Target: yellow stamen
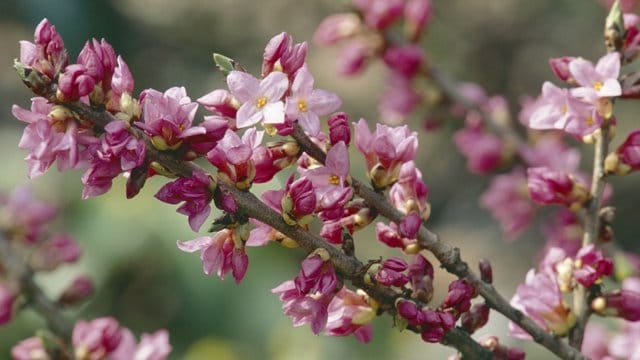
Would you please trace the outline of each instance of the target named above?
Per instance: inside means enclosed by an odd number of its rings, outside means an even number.
[[[264,95],[256,100],[256,106],[259,110],[267,104],[267,99]]]
[[[601,90],[602,86],[603,88],[603,83],[599,81],[594,81],[592,85],[595,90],[597,91]]]
[[[308,108],[306,101],[302,99],[301,99],[297,101],[298,110],[301,112],[306,112]]]
[[[338,185],[340,184],[340,180],[339,176],[333,174],[329,176],[329,183],[333,185]]]

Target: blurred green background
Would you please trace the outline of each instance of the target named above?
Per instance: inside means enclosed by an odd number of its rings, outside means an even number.
[[[302,254],[273,245],[248,251],[251,263],[242,285],[203,275],[199,255],[183,253],[176,248],[175,241],[195,238],[184,216],[175,213],[175,208],[151,198],[162,182],[154,178],[133,201],[124,200],[124,183],[120,178],[107,195],[81,202],[80,172],[60,174],[54,171],[32,181],[26,178],[25,153],[17,148],[23,125],[11,117],[10,106],[15,103],[28,108],[30,95],[10,67],[18,52],[18,40],[31,40],[35,25],[46,16],[62,35],[73,60],[89,37],[106,38],[128,62],[136,81],[136,92],[150,87],[160,90],[173,86],[186,86],[193,100],[224,84],[222,76],[214,69],[210,55],[215,51],[237,59],[250,71],[258,74],[264,45],[271,36],[286,30],[298,41],[310,41],[314,30],[324,16],[345,9],[340,1],[252,0],[129,0],[85,1],[3,0],[0,5],[0,190],[7,191],[20,184],[31,183],[39,195],[59,205],[62,211],[55,227],[71,233],[84,246],[84,256],[78,264],[38,278],[49,293],[56,295],[77,273],[87,273],[96,281],[97,293],[86,305],[67,315],[88,319],[110,314],[138,334],[165,327],[171,332],[172,359],[426,359],[441,359],[453,353],[452,349],[423,343],[416,335],[396,332],[389,317],[377,318],[372,344],[362,345],[352,338],[314,337],[307,326],[295,328],[281,312],[281,303],[269,290],[297,273]],[[551,56],[578,55],[594,60],[603,53],[601,34],[606,10],[596,0],[435,0],[436,15],[424,44],[431,59],[459,79],[478,82],[492,93],[506,94],[515,112],[521,94],[537,95],[543,81],[552,79],[546,61]],[[497,225],[477,204],[478,195],[486,188],[489,178],[469,177],[462,158],[451,144],[450,135],[461,123],[452,122],[436,133],[421,132],[420,164],[431,191],[432,228],[448,241],[463,247],[463,257],[472,265],[482,256],[493,260],[495,284],[508,298],[533,262],[531,256],[544,242],[535,226],[516,243],[505,245]],[[338,49],[321,49],[311,43],[308,62],[318,87],[339,93],[354,121],[361,117],[374,121],[385,75],[381,65],[371,66],[363,76],[347,80],[335,77],[334,62]],[[637,175],[612,181],[617,188],[613,203],[618,209],[615,227],[618,240],[628,249],[638,245],[637,205],[639,201]],[[25,310],[11,325],[0,328],[0,358],[8,357],[10,347],[44,324],[35,314]],[[358,236],[355,248],[361,256],[378,257],[384,250],[369,231]],[[621,103],[619,135],[637,125],[637,105]],[[506,320],[495,315],[479,334],[506,335]],[[438,300],[451,277],[440,273],[436,280]],[[585,151],[584,168],[588,169],[592,157]],[[421,130],[418,119],[410,125]],[[504,337],[503,341],[519,344]]]

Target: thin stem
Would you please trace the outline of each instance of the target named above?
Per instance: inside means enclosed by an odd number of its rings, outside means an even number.
[[[488,305],[517,324],[531,335],[533,339],[563,359],[586,359],[579,351],[569,346],[558,338],[548,333],[520,311],[512,307],[496,290],[492,285],[481,280],[476,274],[471,271],[466,263],[461,260],[459,249],[441,240],[437,234],[430,231],[423,224],[418,233],[418,241],[421,247],[433,253],[447,271],[461,278],[465,278],[474,284]],[[390,204],[382,194],[376,192],[356,179],[352,179],[352,184],[354,191],[383,216],[392,221],[398,223],[402,221],[404,215]],[[302,150],[322,163],[326,157],[323,151],[310,141],[297,124],[296,129],[292,135],[299,143]],[[319,154],[316,158],[314,154]]]
[[[12,247],[7,237],[4,233],[0,232],[0,261],[6,268],[11,276],[18,281],[21,293],[26,297],[28,305],[41,315],[46,321],[49,328],[57,335],[66,341],[70,340],[72,324],[64,317],[60,308],[55,302],[48,298],[44,292],[35,282],[33,278],[34,274],[32,270]]]
[[[604,160],[608,152],[609,143],[610,127],[610,123],[605,123],[600,130],[595,134],[594,157],[592,180],[590,192],[591,198],[588,204],[584,218],[584,232],[582,242],[583,247],[593,244],[597,241],[600,230],[600,218],[599,214],[602,204],[602,197],[606,183],[606,178],[604,168]],[[570,334],[570,344],[577,349],[581,349],[585,328],[591,314],[590,304],[594,296],[593,292],[578,284],[573,294],[574,304],[574,311],[576,315],[576,324]]]
[[[350,280],[354,286],[362,289],[379,303],[381,309],[395,315],[395,300],[403,295],[394,290],[376,283],[365,282],[364,278],[367,268],[364,264],[354,257],[349,256],[336,247],[330,244],[320,236],[309,232],[297,226],[288,225],[279,214],[265,204],[252,193],[237,189],[234,185],[220,180],[217,185],[233,196],[240,211],[250,217],[258,220],[268,225],[294,240],[304,249],[309,252],[322,248],[328,251],[335,270],[345,279]],[[150,143],[148,136],[138,129],[131,127],[130,131],[137,137],[145,140],[148,158],[159,163],[174,174],[183,177],[190,177],[193,172],[200,169],[196,164],[177,159],[169,154],[157,150]],[[479,344],[464,331],[457,329],[452,329],[445,335],[444,342],[458,350],[465,359],[492,359],[491,352]],[[69,107],[81,118],[98,126],[103,127],[111,121],[117,121],[112,115],[106,112],[96,110],[87,105],[78,102],[71,104],[61,104]]]

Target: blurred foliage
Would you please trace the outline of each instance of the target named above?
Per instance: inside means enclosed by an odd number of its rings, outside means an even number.
[[[292,328],[290,320],[281,314],[280,302],[269,290],[297,273],[301,252],[284,251],[276,245],[249,250],[251,265],[242,285],[203,276],[198,255],[178,252],[174,241],[195,238],[183,216],[175,213],[175,208],[155,201],[152,196],[162,183],[155,178],[135,200],[124,201],[124,181],[117,181],[107,196],[80,202],[80,174],[51,172],[31,182],[39,194],[62,207],[58,227],[73,234],[85,247],[83,259],[77,266],[65,268],[38,280],[54,295],[79,272],[85,272],[96,281],[98,292],[88,304],[69,316],[88,318],[111,315],[136,332],[150,332],[165,326],[170,332],[174,359],[230,359],[269,358],[273,359],[392,358],[411,359],[444,358],[453,351],[444,347],[425,344],[416,336],[396,332],[389,317],[377,319],[372,345],[362,345],[352,338],[314,337],[307,327]],[[27,108],[30,95],[11,70],[12,59],[18,56],[18,39],[32,39],[33,27],[46,16],[62,35],[73,58],[89,37],[106,38],[127,61],[136,80],[136,91],[151,87],[162,90],[172,86],[186,86],[193,100],[224,84],[210,57],[215,51],[232,57],[257,74],[263,48],[270,36],[286,30],[298,41],[310,41],[315,27],[325,15],[345,10],[340,1],[250,0],[131,0],[85,1],[3,0],[0,4],[0,145],[2,172],[0,187],[3,191],[27,182],[23,151],[16,148],[23,126],[10,115],[10,106],[15,103]],[[424,44],[431,60],[461,79],[481,83],[490,93],[507,95],[515,114],[521,94],[537,95],[543,81],[552,79],[546,61],[551,56],[578,55],[595,60],[603,51],[601,32],[606,11],[597,1],[539,0],[435,0],[436,15]],[[492,258],[497,286],[509,298],[531,263],[530,257],[543,242],[535,228],[514,244],[505,246],[498,228],[489,215],[478,208],[477,199],[489,180],[469,177],[461,157],[452,146],[449,135],[460,123],[452,123],[435,133],[421,133],[420,162],[432,195],[433,215],[430,225],[446,239],[464,248],[464,258],[474,265],[480,257]],[[336,78],[333,63],[338,49],[323,49],[310,45],[309,63],[318,87],[338,92],[354,121],[361,117],[376,120],[376,104],[385,76],[381,66],[372,66],[363,76],[348,80]],[[638,228],[634,226],[639,194],[630,191],[637,181],[630,178],[613,180],[617,193],[612,202],[619,209],[615,225],[619,241],[628,248],[637,243]],[[33,333],[43,322],[34,313],[22,312],[13,324],[0,329],[0,358],[7,356],[10,346]],[[356,244],[359,255],[377,257],[383,249],[375,243],[373,232],[364,232]],[[634,126],[634,105],[621,104],[619,134]],[[481,333],[506,334],[506,321],[496,315]],[[445,287],[450,275],[440,273],[435,283]],[[584,167],[589,169],[590,155],[585,155]],[[411,126],[421,128],[420,119],[415,119]]]

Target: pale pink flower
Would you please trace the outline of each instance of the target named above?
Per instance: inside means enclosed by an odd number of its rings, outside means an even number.
[[[353,13],[339,13],[330,15],[322,21],[315,31],[314,38],[315,43],[319,45],[331,45],[339,41],[355,35],[360,31],[361,21],[357,15]]]
[[[198,251],[201,251],[201,259],[204,272],[207,276],[216,271],[219,278],[223,280],[226,274],[230,271],[238,285],[242,280],[247,271],[249,260],[242,243],[237,237],[235,230],[229,229],[225,229],[215,233],[213,236],[200,237],[189,241],[178,241],[177,245],[180,250],[190,253]]]
[[[169,335],[168,331],[163,329],[151,334],[143,333],[141,336],[140,341],[136,348],[133,360],[163,360],[167,358],[172,349],[172,348],[169,342]]]
[[[231,71],[227,77],[227,82],[230,92],[236,99],[242,103],[236,114],[236,127],[241,128],[252,126],[261,121],[267,124],[279,124],[284,123],[285,112],[284,109],[284,104],[281,100],[288,88],[289,84],[286,74],[278,71],[271,72],[264,79],[259,80],[247,73],[238,71]]]
[[[316,136],[320,130],[320,125],[319,116],[323,116],[337,110],[341,105],[341,99],[334,93],[319,89],[313,89],[314,79],[306,67],[302,67],[296,74],[291,87],[291,95],[286,100],[286,115],[292,119],[297,119],[302,128],[311,136]]]
[[[529,120],[528,126],[533,129],[545,130],[550,129],[564,130],[566,132],[579,137],[589,134],[596,130],[602,124],[602,119],[597,113],[594,106],[575,97],[566,89],[559,88],[549,82],[544,82],[542,89],[542,95],[536,102],[536,108],[532,113]]]
[[[569,70],[571,75],[581,87],[572,89],[573,95],[581,97],[590,101],[594,101],[598,98],[621,96],[622,91],[618,78],[620,71],[620,54],[617,52],[611,52],[601,58],[595,66],[590,62],[581,58],[576,58],[569,63]]]
[[[512,306],[521,311],[528,316],[539,326],[547,331],[562,335],[566,334],[575,322],[575,316],[571,311],[563,302],[562,294],[558,285],[555,280],[545,273],[537,273],[532,268],[526,275],[525,283],[518,286],[516,293],[510,302]],[[509,326],[509,335],[526,340],[530,340],[532,336],[510,321]]]
[[[328,307],[328,315],[325,333],[330,336],[347,336],[352,333],[360,342],[367,343],[370,341],[372,334],[372,328],[370,321],[376,317],[376,310],[368,303],[366,294],[349,290],[345,285],[332,299]]]
[[[347,147],[344,142],[340,141],[328,151],[325,163],[325,165],[313,169],[301,171],[301,175],[308,178],[313,182],[314,186],[320,190],[322,190],[327,187],[332,188],[336,187],[341,188],[345,186],[345,180],[346,180],[350,170],[350,165]]]
[[[535,214],[536,207],[531,201],[528,192],[526,179],[524,171],[520,168],[516,168],[511,173],[499,175],[494,177],[489,188],[481,195],[480,200],[481,206],[491,211],[493,217],[498,220],[504,233],[508,239],[512,240],[525,230],[532,220]]]
[[[233,97],[228,90],[221,89],[217,89],[203,96],[196,100],[208,110],[223,116],[231,118],[235,118],[238,110],[233,103]]]
[[[31,337],[23,340],[14,346],[11,350],[11,355],[13,360],[48,360],[50,359],[44,345],[42,341],[39,337]]]
[[[144,130],[152,139],[154,146],[160,150],[177,149],[182,143],[183,138],[193,134],[192,125],[194,117],[198,107],[198,103],[191,102],[191,98],[187,96],[185,87],[173,87],[162,93],[154,89],[144,90],[140,96],[140,100],[143,105],[144,122],[135,122],[135,124]],[[196,132],[202,132],[198,128]]]
[[[114,352],[120,346],[123,335],[123,330],[115,319],[110,317],[104,317],[87,322],[82,320],[78,321],[74,327],[72,334],[72,342],[75,352],[75,357],[81,359],[87,359],[96,360],[105,358]]]
[[[216,147],[207,153],[207,158],[211,164],[215,166],[219,172],[226,175],[230,181],[234,182],[238,186],[248,188],[254,180],[256,176],[256,167],[254,158],[260,154],[256,151],[260,146],[264,135],[264,131],[258,131],[254,128],[249,128],[240,138],[233,130],[227,129],[223,138],[217,143]]]

